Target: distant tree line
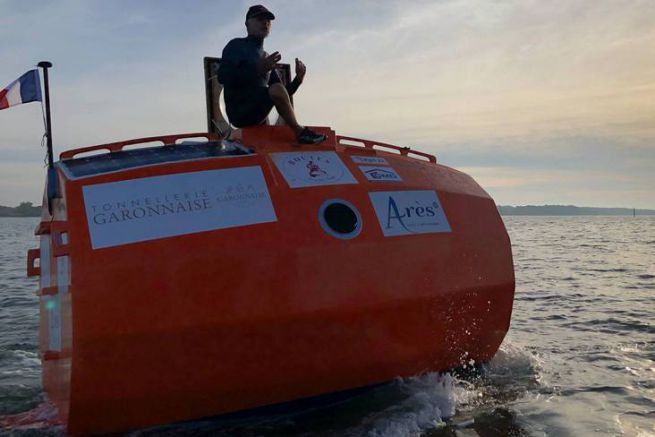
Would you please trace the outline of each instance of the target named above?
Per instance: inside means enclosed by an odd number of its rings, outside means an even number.
[[[614,216],[649,215],[655,215],[655,210],[624,208],[609,208],[587,207],[579,207],[571,205],[549,205],[535,206],[531,205],[525,206],[505,206],[499,205],[498,209],[501,215],[519,215],[523,216],[527,215],[542,216]]]
[[[512,206],[499,205],[498,209],[501,215],[505,215],[510,216],[514,215],[555,216],[572,216],[587,215],[623,216],[636,214],[637,215],[655,215],[655,210],[644,209],[614,208],[579,207],[570,205]],[[41,206],[35,206],[30,202],[22,202],[16,207],[0,206],[0,217],[40,217],[41,213]]]
[[[41,217],[41,206],[33,206],[32,202],[22,202],[16,207],[9,207],[0,205],[0,217]]]

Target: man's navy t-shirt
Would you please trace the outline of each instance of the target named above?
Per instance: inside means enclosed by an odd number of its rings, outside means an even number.
[[[244,38],[237,38],[230,41],[225,47],[222,53],[221,63],[218,73],[218,80],[223,85],[226,110],[229,119],[235,126],[243,126],[261,123],[265,120],[273,105],[268,94],[268,86],[281,82],[280,78],[274,69],[263,74],[259,74],[256,67],[259,60],[267,55],[263,48],[263,40],[249,36]],[[294,80],[287,85],[287,90],[291,96],[298,88],[298,83]]]

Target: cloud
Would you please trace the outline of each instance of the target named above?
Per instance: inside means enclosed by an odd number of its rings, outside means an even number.
[[[652,185],[641,175],[629,174],[622,172],[610,172],[598,170],[578,169],[533,170],[509,166],[505,167],[460,167],[459,169],[470,175],[500,204],[506,204],[503,199],[512,199],[512,204],[575,204],[581,206],[632,207],[652,207],[653,199]]]
[[[478,174],[494,188],[499,203],[518,203],[530,195],[544,197],[536,189],[527,192],[520,176],[505,176],[512,167],[520,175],[543,172],[543,185],[554,196],[568,197],[584,179],[561,177],[579,167],[599,186],[603,174],[625,190],[625,202],[644,202],[636,206],[655,207],[653,175],[655,138],[655,1],[517,0],[494,2],[471,0],[362,2],[304,0],[300,1],[270,1],[267,5],[278,15],[266,48],[281,51],[287,63],[300,56],[308,66],[307,80],[295,100],[301,122],[313,125],[330,125],[340,133],[416,147],[437,155],[442,162],[458,167],[502,169],[503,175]],[[204,86],[202,80],[202,56],[220,54],[221,47],[232,37],[244,35],[243,16],[249,2],[197,1],[192,9],[175,2],[42,2],[40,6],[0,0],[3,10],[0,55],[4,61],[0,78],[9,82],[39,60],[49,58],[55,62],[52,76],[55,144],[58,150],[127,138],[205,129]],[[39,153],[16,154],[21,147],[38,147],[42,133],[39,107],[0,112],[0,157],[19,162],[33,157],[36,167],[40,162]],[[593,187],[577,203],[604,197],[591,194]],[[637,182],[620,179],[621,174],[634,174]],[[30,192],[40,196],[40,180]],[[548,184],[552,178],[571,184]]]
[[[529,2],[488,2],[455,1],[433,4],[403,4],[394,23],[384,29],[355,31],[344,35],[338,61],[341,71],[318,79],[312,90],[316,94],[320,89],[341,90],[324,97],[320,110],[347,101],[339,109],[336,122],[348,128],[354,125],[370,126],[386,135],[406,135],[408,142],[429,137],[449,141],[459,138],[475,140],[497,135],[542,134],[557,131],[567,132],[632,133],[653,136],[653,122],[648,117],[655,109],[655,56],[646,56],[655,44],[655,26],[646,26],[642,16],[653,8],[641,2],[642,8],[626,8],[620,3],[556,2],[533,4]],[[315,41],[317,50],[328,41]]]

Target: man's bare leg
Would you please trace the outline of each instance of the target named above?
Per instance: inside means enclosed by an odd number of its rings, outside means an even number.
[[[294,132],[296,136],[300,134],[303,128],[297,121],[293,107],[288,93],[285,87],[280,82],[269,86],[269,95],[271,98],[279,115]]]

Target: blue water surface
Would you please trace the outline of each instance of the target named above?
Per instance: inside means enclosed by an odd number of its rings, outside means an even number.
[[[655,217],[504,217],[513,246],[517,286],[511,329],[497,356],[476,377],[429,374],[399,380],[339,404],[294,415],[283,415],[230,423],[206,420],[130,432],[131,436],[187,435],[286,436],[594,436],[598,435],[655,436]],[[38,317],[37,280],[25,278],[26,250],[38,246],[33,233],[38,219],[0,218],[0,416],[25,412],[37,407],[42,401],[38,347]],[[44,428],[35,429],[1,429],[0,435],[62,435],[62,429]]]

